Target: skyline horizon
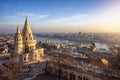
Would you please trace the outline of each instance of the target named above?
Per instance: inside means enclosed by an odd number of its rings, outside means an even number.
[[[77,32],[82,32],[82,33],[120,33],[120,32],[114,32],[114,31],[113,32],[112,31],[110,32],[110,31],[104,31],[104,30],[102,30],[98,32],[98,31],[93,31],[93,30],[91,31],[89,29],[87,30],[87,29],[85,29],[85,28],[87,28],[87,27],[85,27],[85,25],[84,25],[84,29],[79,29],[79,30],[78,29],[75,31],[75,30],[72,30],[72,31],[69,30],[69,31],[67,31],[65,30],[63,31],[63,30],[62,31],[59,30],[59,31],[50,31],[50,28],[49,28],[49,31],[45,31],[46,29],[43,28],[44,30],[41,30],[39,29],[39,30],[38,29],[36,30],[36,29],[34,29],[34,27],[31,28],[33,30],[33,33],[77,33]],[[20,30],[22,32],[24,26],[24,24],[21,24],[20,25],[18,24],[16,25],[16,28],[12,29],[11,28],[9,29],[10,30],[10,29],[13,30],[12,32],[8,32],[8,33],[11,33],[11,34],[15,33],[18,26],[20,27]],[[79,26],[72,26],[73,28],[78,27],[83,25],[79,25]],[[5,29],[6,31],[4,31],[3,32],[2,31],[0,33],[6,33],[7,34],[7,32],[6,32],[7,30]],[[65,29],[65,28],[62,28],[62,29]],[[27,18],[27,15],[26,18]],[[28,21],[29,21],[29,18]],[[31,27],[31,24],[30,27]],[[21,28],[22,25],[22,28]],[[30,22],[29,23],[30,24]],[[14,32],[12,33],[12,32]],[[33,26],[33,25],[32,26]],[[48,26],[49,27],[49,26]],[[93,27],[93,26],[92,26]],[[94,28],[93,28],[94,29]],[[37,31],[38,30],[38,31]],[[39,31],[40,30],[40,31]]]

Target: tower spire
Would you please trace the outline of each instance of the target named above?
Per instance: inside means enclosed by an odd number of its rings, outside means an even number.
[[[29,52],[31,50],[35,49],[36,45],[35,47],[36,43],[36,41],[31,30],[28,19],[26,16],[25,25],[24,23],[23,34],[22,32],[24,46],[25,52]]]
[[[17,27],[17,33],[20,33],[20,28],[18,24]]]
[[[19,25],[17,25],[17,30],[15,36],[16,37],[21,37],[21,34]]]
[[[27,34],[28,33],[32,33],[29,23],[27,15],[26,18],[23,30],[23,35]]]
[[[28,25],[29,25],[28,17],[26,16],[25,24]]]

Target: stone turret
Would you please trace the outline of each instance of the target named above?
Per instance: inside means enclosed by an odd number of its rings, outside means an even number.
[[[14,55],[20,55],[22,53],[23,49],[23,44],[22,37],[19,26],[17,26],[17,32],[15,34],[14,40],[15,38],[14,43],[14,47],[15,51],[14,49]]]
[[[35,49],[36,47],[36,41],[31,30],[29,22],[27,16],[25,22],[22,35],[23,37],[24,51],[28,53],[30,51]]]
[[[23,30],[23,36],[28,36],[30,33],[33,38],[33,36],[29,23],[27,16],[26,18]]]

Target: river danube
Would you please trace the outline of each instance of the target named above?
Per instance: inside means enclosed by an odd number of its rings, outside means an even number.
[[[109,46],[107,44],[103,43],[101,43],[95,42],[96,47],[100,49],[100,48],[103,49],[109,50]],[[71,42],[67,40],[63,40],[55,38],[50,38],[51,43],[68,43]],[[37,41],[42,41],[42,43],[45,43],[47,36],[46,38],[44,37],[37,37],[39,36],[36,37]],[[72,43],[76,43],[74,42],[72,41]],[[87,44],[90,45],[90,43]]]

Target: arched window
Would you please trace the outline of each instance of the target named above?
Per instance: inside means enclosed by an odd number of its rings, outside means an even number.
[[[27,41],[27,36],[26,39]]]
[[[27,52],[28,54],[29,48],[26,44],[25,47],[25,52]]]
[[[80,76],[78,76],[78,80],[82,80],[82,77]]]
[[[84,80],[86,80],[85,76],[83,79]]]
[[[24,57],[24,61],[26,61],[26,57]]]
[[[75,75],[72,71],[72,73],[70,73],[70,80],[75,80]]]
[[[41,70],[44,71],[44,68]]]
[[[72,74],[70,74],[70,80],[72,80]]]
[[[73,74],[73,80],[75,80],[75,74]]]

